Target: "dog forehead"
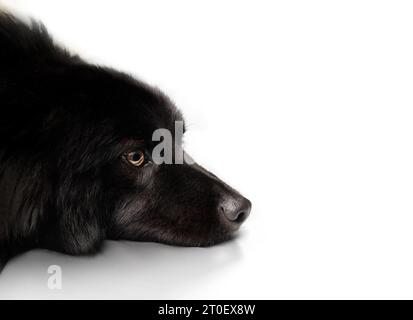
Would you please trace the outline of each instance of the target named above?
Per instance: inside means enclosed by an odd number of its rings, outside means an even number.
[[[126,136],[135,136],[146,139],[151,136],[154,131],[161,128],[174,132],[175,128],[175,122],[184,120],[182,114],[169,97],[157,88],[149,85],[128,75],[109,69],[102,69],[96,70],[87,68],[90,75],[89,81],[85,82],[85,76],[77,80],[83,81],[84,87],[88,88],[86,98],[88,102],[93,101],[93,103],[87,107],[94,116],[98,118],[106,123],[112,123],[112,126],[116,128],[117,133],[122,133]],[[92,97],[90,100],[87,96]]]
[[[122,114],[121,120],[118,125],[124,133],[123,136],[124,139],[143,140],[147,143],[154,140],[154,135],[157,130],[161,129],[169,131],[172,137],[176,137],[177,123],[181,121],[182,135],[185,130],[184,120],[182,114],[169,99],[168,97],[164,96],[149,103],[145,100],[136,99],[127,109],[124,114]]]
[[[155,130],[160,129],[166,129],[173,133],[175,130],[175,124],[178,120],[183,122],[183,117],[180,111],[168,97],[156,88],[145,88],[145,96],[140,95],[132,98],[131,105],[128,106],[128,111],[123,115],[127,117],[126,121],[124,116],[123,118],[125,122],[131,125],[131,129],[143,133],[143,138],[147,138],[152,135]]]

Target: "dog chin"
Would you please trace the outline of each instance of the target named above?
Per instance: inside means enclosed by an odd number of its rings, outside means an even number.
[[[230,241],[231,241],[238,237],[238,231],[228,230],[226,231],[220,231],[215,234],[200,238],[198,237],[190,237],[179,235],[166,235],[164,234],[159,236],[151,235],[140,236],[132,240],[134,241],[149,242],[155,242],[168,245],[184,247],[210,247]]]
[[[178,245],[192,247],[210,247],[228,242],[234,240],[238,235],[238,231],[229,230],[224,232],[220,232],[216,234],[197,241],[197,240],[193,241],[189,240],[184,242],[184,244],[175,243],[171,243],[174,245]]]

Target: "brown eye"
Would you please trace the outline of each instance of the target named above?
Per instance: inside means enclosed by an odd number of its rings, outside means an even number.
[[[134,151],[136,152],[131,152],[125,155],[126,160],[132,164],[133,165],[137,167],[141,166],[145,161],[145,155],[143,151]]]

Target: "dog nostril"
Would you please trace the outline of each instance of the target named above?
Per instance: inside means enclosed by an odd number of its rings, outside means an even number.
[[[234,222],[239,223],[243,223],[248,217],[249,213],[245,212],[247,211],[243,211],[239,213],[237,218],[234,221]]]
[[[236,201],[234,200],[230,201],[226,200],[224,204],[220,206],[220,208],[224,214],[225,217],[232,222],[236,224],[240,224],[244,222],[248,217],[250,213],[251,207],[251,202],[247,199],[243,198],[240,200]]]

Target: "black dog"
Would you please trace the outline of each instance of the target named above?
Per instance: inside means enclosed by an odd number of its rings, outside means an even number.
[[[7,14],[0,13],[0,105],[1,109],[0,138],[0,269],[11,255],[33,248],[44,248],[71,254],[85,254],[97,251],[105,239],[126,239],[140,241],[152,241],[185,246],[207,246],[230,239],[249,214],[251,206],[250,202],[215,176],[195,164],[155,164],[150,155],[156,144],[152,139],[153,130],[164,127],[174,133],[176,121],[182,120],[182,115],[164,94],[122,73],[106,68],[91,65],[54,44],[43,26],[33,22],[28,25]]]

